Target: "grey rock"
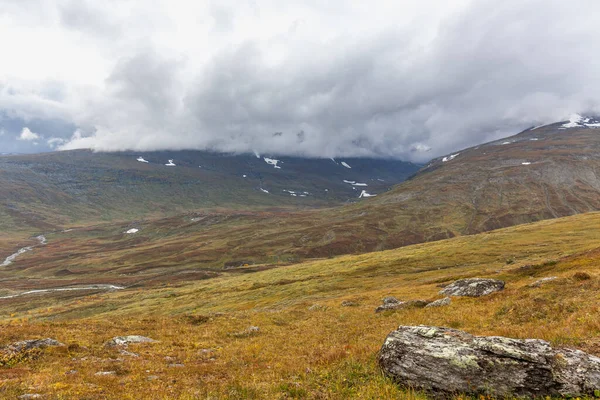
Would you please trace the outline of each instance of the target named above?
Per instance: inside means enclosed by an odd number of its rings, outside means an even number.
[[[395,303],[386,303],[376,308],[375,312],[377,313],[389,310],[397,310],[409,308],[422,308],[428,305],[429,302],[422,300],[411,300],[407,301],[399,301]]]
[[[38,394],[24,394],[19,396],[18,395],[18,399],[22,400],[29,399],[38,399],[43,397],[42,395]]]
[[[95,373],[96,376],[112,376],[116,375],[116,371],[100,371]]]
[[[429,308],[446,306],[450,304],[452,302],[451,301],[450,297],[445,297],[445,298],[434,301],[426,305],[425,308]]]
[[[382,303],[385,304],[396,304],[401,302],[396,298],[392,296],[387,296],[382,299]]]
[[[119,349],[119,354],[123,355],[124,356],[136,358],[140,357],[138,356],[140,355],[132,352],[126,351],[128,350],[121,349],[120,351]]]
[[[358,303],[352,301],[346,300],[347,301],[343,301],[341,304],[342,307],[353,307],[358,306]]]
[[[38,339],[21,341],[12,343],[0,349],[1,352],[8,353],[17,353],[34,349],[41,349],[51,347],[64,346],[64,344],[54,339],[48,338],[44,339]]]
[[[184,364],[178,363],[174,363],[167,365],[171,368],[183,368],[184,366]]]
[[[503,281],[494,279],[476,278],[460,279],[447,286],[438,293],[449,296],[461,296],[478,297],[487,295],[504,289],[505,285]]]
[[[156,342],[155,340],[147,337],[136,335],[132,335],[128,336],[121,336],[115,337],[108,341],[105,345],[108,346],[128,346],[129,344],[146,343],[152,343]]]
[[[557,277],[544,277],[546,278],[542,278],[526,286],[533,288],[537,288],[540,287],[544,284],[546,283],[557,279]]]
[[[588,354],[578,350],[564,349],[553,349],[547,341],[533,339],[514,339],[494,336],[480,337],[452,329],[427,326],[402,326],[389,334],[379,354],[379,363],[385,374],[404,386],[425,391],[437,398],[447,398],[458,393],[473,395],[483,394],[498,397],[525,396],[535,397],[548,396],[560,396],[575,397],[593,394],[595,390],[600,390],[600,358]]]
[[[237,332],[231,333],[228,335],[238,338],[243,338],[255,336],[259,334],[260,330],[261,329],[257,326],[251,326],[240,332]]]

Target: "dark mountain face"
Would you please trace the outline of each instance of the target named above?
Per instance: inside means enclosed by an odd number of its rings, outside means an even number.
[[[0,157],[0,226],[7,229],[22,226],[43,228],[77,222],[91,222],[134,219],[142,217],[170,215],[197,209],[255,209],[271,207],[298,208],[337,205],[371,195],[380,194],[416,172],[419,167],[413,163],[391,160],[365,159],[311,159],[288,157],[263,156],[255,154],[230,155],[196,151],[172,151],[141,153],[93,153],[89,151],[68,151],[51,153]]]

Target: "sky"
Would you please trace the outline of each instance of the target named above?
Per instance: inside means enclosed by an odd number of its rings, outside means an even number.
[[[211,0],[195,1],[173,0],[0,0],[0,153],[45,151],[90,148],[98,151],[204,149],[220,151],[320,157],[364,156],[389,157],[420,162],[470,146],[510,135],[532,126],[565,120],[573,113],[600,115],[600,2],[596,0],[369,0]]]

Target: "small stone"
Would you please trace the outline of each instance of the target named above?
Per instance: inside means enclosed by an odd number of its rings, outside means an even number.
[[[78,371],[74,370],[70,370],[66,372],[65,371],[65,375],[74,375],[78,373]]]
[[[396,298],[392,296],[387,296],[382,299],[383,304],[397,304],[401,302]]]
[[[18,399],[22,400],[29,399],[37,399],[42,398],[42,395],[38,394],[24,394],[19,396],[18,395]]]
[[[146,343],[152,343],[156,342],[155,340],[147,337],[136,335],[131,335],[129,336],[121,336],[115,337],[104,344],[107,346],[128,346],[129,344]]]
[[[120,355],[136,358],[140,357],[139,356],[139,355],[135,353],[127,351],[128,350],[121,349],[119,352]]]
[[[343,301],[341,304],[342,307],[351,307],[358,306],[358,303],[351,301],[345,300],[347,301]]]
[[[112,376],[116,375],[116,371],[100,371],[95,373],[96,376]]]
[[[422,300],[411,300],[407,301],[399,301],[396,303],[386,303],[376,308],[375,312],[377,313],[389,310],[399,310],[409,308],[423,308],[427,306],[429,302]]]
[[[184,366],[184,364],[180,363],[174,363],[167,365],[172,368],[183,368]]]
[[[547,277],[540,279],[526,286],[532,288],[536,288],[540,287],[544,284],[553,280],[557,279],[557,277]]]
[[[425,308],[440,307],[449,305],[451,302],[451,301],[450,297],[445,297],[445,298],[434,301],[426,305]]]
[[[229,335],[237,338],[244,338],[254,336],[258,334],[260,330],[260,328],[256,326],[251,326],[240,332],[230,333],[229,334]]]
[[[151,375],[146,378],[147,381],[151,381],[159,379],[159,376],[155,375]]]

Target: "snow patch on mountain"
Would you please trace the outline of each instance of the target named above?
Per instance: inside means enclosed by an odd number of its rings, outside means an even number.
[[[445,162],[450,161],[457,157],[460,153],[458,153],[451,155],[447,156],[442,159],[442,162]]]
[[[139,157],[136,159],[138,162],[147,163],[149,162],[143,158],[144,157],[140,157],[142,156]]]
[[[272,165],[277,169],[281,169],[281,167],[277,165],[282,161],[278,160],[269,158],[265,157],[264,156],[264,160],[267,164]]]
[[[176,166],[176,164],[174,164],[172,159],[169,159],[167,164],[164,165],[169,166]]]
[[[359,198],[375,197],[377,195],[375,194],[369,194],[366,190],[362,190],[360,196],[359,194]]]
[[[129,234],[134,234],[140,231],[136,228],[132,228],[128,230],[124,233]]]
[[[588,117],[584,117],[578,114],[572,114],[569,119],[569,122],[562,124],[559,129],[566,129],[579,127],[598,128],[600,127],[600,120],[593,118]]]
[[[344,183],[351,184],[353,186],[367,186],[369,185],[365,183],[361,183],[354,181],[343,180]]]
[[[345,167],[349,169],[351,169],[351,165],[350,167],[346,162],[342,161],[341,164]]]

